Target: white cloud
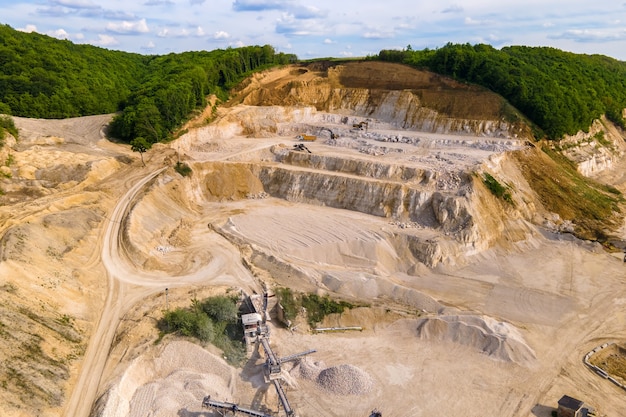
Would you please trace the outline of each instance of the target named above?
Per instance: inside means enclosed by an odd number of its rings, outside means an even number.
[[[63,29],[61,28],[56,30],[47,32],[47,35],[60,39],[70,39],[70,38],[69,34]]]
[[[165,6],[174,5],[174,2],[170,0],[147,0],[144,4],[144,5],[149,6]]]
[[[98,9],[101,7],[89,0],[49,0],[49,3],[60,6],[75,9]]]
[[[466,17],[464,20],[465,25],[475,26],[482,25],[487,25],[493,23],[492,21],[488,20],[477,20],[470,17]]]
[[[219,40],[226,39],[230,38],[230,34],[224,31],[218,31],[214,33],[213,38],[214,39]]]
[[[90,42],[91,43],[98,46],[106,47],[119,45],[119,41],[114,37],[109,35],[103,34],[99,34],[98,39]]]
[[[459,13],[464,11],[463,7],[460,6],[456,4],[454,4],[450,6],[444,9],[443,9],[441,13]]]
[[[177,38],[200,37],[205,37],[206,33],[200,25],[196,27],[188,28],[176,28],[164,27],[159,30],[156,36],[163,38]]]
[[[131,34],[148,33],[149,29],[145,19],[141,19],[141,20],[133,22],[125,21],[118,23],[111,23],[107,24],[106,29],[107,31],[116,33],[121,34]]]
[[[326,28],[322,21],[313,19],[297,19],[292,13],[282,13],[280,18],[276,20],[275,32],[287,36],[307,36],[323,34]]]
[[[148,44],[141,47],[142,50],[146,50],[150,51],[154,49],[155,49],[156,45],[151,41],[149,41]]]
[[[256,12],[268,10],[284,10],[289,1],[273,0],[234,0],[232,6],[234,11],[240,11],[257,11]]]
[[[27,33],[38,32],[37,28],[35,25],[29,24],[22,28],[17,28],[18,31],[26,32]]]
[[[363,38],[368,39],[385,39],[394,37],[392,32],[370,31],[363,34]]]
[[[59,32],[56,36],[79,40],[77,33],[84,32],[84,41],[95,39],[101,44],[108,42],[97,37],[100,32],[116,37],[121,50],[141,52],[151,39],[156,43],[150,53],[166,53],[184,50],[204,50],[210,42],[220,47],[226,44],[235,47],[236,40],[246,45],[273,45],[280,51],[288,50],[298,55],[312,57],[345,55],[345,50],[357,56],[365,52],[374,53],[380,50],[411,45],[416,49],[440,47],[448,42],[459,43],[497,42],[498,46],[511,45],[551,46],[577,52],[606,54],[626,61],[626,39],[623,31],[626,27],[626,0],[590,3],[584,0],[569,0],[566,7],[561,0],[514,0],[497,2],[493,0],[422,2],[413,7],[404,0],[386,0],[383,7],[380,2],[354,2],[293,0],[110,0],[0,0],[9,6],[2,8],[2,22],[22,30],[50,33],[62,27],[68,35]],[[344,45],[351,44],[353,48],[348,50]]]
[[[576,42],[607,42],[622,41],[626,40],[626,29],[605,30],[587,29],[572,29],[552,37],[555,39],[566,39],[573,40]]]

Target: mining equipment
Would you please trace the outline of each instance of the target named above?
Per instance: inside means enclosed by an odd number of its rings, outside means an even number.
[[[241,407],[236,404],[227,402],[223,402],[212,400],[210,396],[205,396],[202,402],[202,408],[214,408],[218,410],[222,410],[225,412],[232,412],[234,416],[238,413],[255,417],[273,417],[272,415],[261,412],[254,410]]]
[[[366,121],[361,121],[361,122],[353,124],[353,128],[356,129],[363,130],[364,127],[367,133],[368,126],[368,122]]]
[[[317,136],[313,135],[303,135],[305,134],[296,136],[296,139],[304,141],[308,141],[311,142],[316,140],[317,138]]]
[[[328,128],[324,127],[320,129],[320,134],[323,131],[328,131],[330,134],[330,138],[333,139],[337,139],[338,137],[338,135],[334,134],[332,130]]]
[[[242,315],[242,324],[244,328],[244,338],[248,346],[260,344],[265,352],[266,360],[264,364],[264,378],[266,383],[272,383],[276,390],[281,405],[287,417],[296,417],[295,411],[291,407],[281,383],[283,377],[281,364],[295,360],[317,351],[313,349],[280,358],[277,357],[271,348],[269,341],[270,333],[269,327],[266,322],[269,318],[267,313],[268,297],[266,292],[263,297],[261,306],[261,300],[259,295],[254,295],[246,298],[246,303],[250,308],[250,312]],[[202,407],[213,408],[227,412],[232,412],[234,416],[238,413],[249,415],[255,417],[273,417],[271,415],[250,409],[239,407],[237,404],[212,400],[209,395],[203,398]]]
[[[309,153],[313,153],[303,144],[295,144],[294,146],[294,150],[301,151],[307,151]]]

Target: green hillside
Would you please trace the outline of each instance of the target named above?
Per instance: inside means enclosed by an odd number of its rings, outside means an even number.
[[[586,131],[594,120],[604,115],[617,124],[626,128],[621,109],[626,108],[626,63],[605,56],[574,54],[551,48],[515,46],[498,50],[488,45],[448,44],[442,48],[434,50],[413,51],[410,47],[405,50],[382,50],[376,58],[387,61],[404,63],[419,68],[423,68],[461,80],[486,87],[501,95],[539,127],[538,136],[546,135],[549,139],[557,139],[566,134],[573,134],[580,130]]]
[[[35,33],[23,33],[4,25],[0,25],[0,112],[18,116],[40,118],[64,118],[78,116],[109,113],[117,111],[121,102],[130,94],[131,89],[144,74],[147,58],[137,54],[112,51],[87,45],[79,45]]]
[[[37,118],[63,118],[124,111],[112,124],[112,135],[129,142],[136,137],[142,137],[150,143],[166,140],[196,107],[204,106],[206,95],[213,93],[224,98],[227,90],[252,71],[278,64],[292,62],[296,59],[293,55],[278,53],[270,46],[255,46],[232,49],[152,56],[148,56],[104,49],[88,45],[80,45],[35,33],[24,33],[0,24],[0,113]]]
[[[125,141],[140,137],[151,143],[168,139],[195,109],[204,106],[206,96],[212,93],[224,99],[229,89],[253,71],[296,61],[295,55],[277,53],[268,45],[219,50],[151,56],[109,50],[88,45],[80,45],[35,33],[24,33],[0,24],[0,113],[39,118],[63,118],[121,111],[112,124],[111,134]],[[488,45],[449,44],[436,50],[384,50],[371,59],[403,63],[432,71],[491,89],[505,98],[535,124],[537,136],[554,139],[588,129],[593,119],[605,115],[617,124],[626,127],[622,112],[626,105],[626,63],[603,56],[567,53],[553,48],[508,47],[498,50]]]

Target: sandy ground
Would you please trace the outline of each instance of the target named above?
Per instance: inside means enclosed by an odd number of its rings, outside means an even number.
[[[38,210],[65,209],[63,203],[103,182],[108,190],[95,200],[104,219],[86,236],[90,253],[72,252],[70,257],[92,271],[100,289],[85,302],[75,293],[67,304],[82,305],[84,317],[94,323],[82,362],[70,384],[71,394],[59,413],[67,417],[217,416],[200,405],[204,395],[277,413],[278,397],[261,377],[261,358],[254,354],[242,370],[228,366],[218,350],[167,337],[157,345],[155,323],[164,307],[186,306],[191,298],[227,291],[261,292],[263,286],[283,285],[299,290],[329,293],[371,305],[340,317],[330,317],[325,325],[362,325],[363,332],[312,334],[303,325],[291,331],[272,323],[272,344],[281,356],[314,348],[309,365],[318,370],[350,364],[371,378],[372,388],[353,396],[329,392],[295,368],[286,367],[286,393],[298,416],[367,416],[373,408],[388,416],[462,415],[467,416],[548,417],[563,393],[594,405],[600,415],[620,417],[626,409],[625,393],[581,364],[583,355],[602,342],[626,340],[626,270],[621,258],[606,253],[597,245],[533,227],[528,239],[480,252],[461,262],[444,263],[432,269],[417,265],[411,270],[394,240],[399,230],[390,220],[361,213],[271,198],[207,198],[201,164],[212,161],[243,161],[253,163],[271,160],[271,147],[281,144],[290,149],[296,142],[291,136],[244,137],[229,125],[218,136],[211,125],[191,132],[166,148],[161,146],[145,155],[147,167],[142,168],[136,155],[93,134],[103,121],[96,119],[89,121],[91,135],[78,132],[75,140],[64,136],[71,127],[21,120],[17,125],[29,133],[17,157],[23,159],[46,139],[57,153],[43,153],[37,166],[50,165],[64,153],[80,153],[86,162],[97,160],[111,168],[51,196],[20,218],[30,220]],[[400,134],[387,126],[375,124],[357,146],[318,142],[307,144],[315,154],[413,163],[417,169],[471,168],[501,151],[522,146],[514,141],[421,134],[421,145],[385,144],[402,152],[382,150],[374,135]],[[186,180],[169,168],[177,152],[197,170]],[[260,253],[280,261],[249,267],[250,260]],[[434,230],[416,229],[410,232],[427,238]],[[121,156],[135,161],[130,166],[119,163]],[[296,273],[285,272],[281,265],[291,265]]]

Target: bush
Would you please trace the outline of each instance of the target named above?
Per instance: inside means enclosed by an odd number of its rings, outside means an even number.
[[[190,310],[186,309],[174,309],[176,310],[169,311],[165,313],[164,319],[166,326],[166,332],[179,332],[185,336],[195,336],[195,330],[198,328],[197,323],[199,320],[197,314]]]
[[[338,314],[343,313],[346,309],[350,309],[355,306],[345,301],[334,301],[327,295],[321,297],[316,294],[305,294],[297,295],[293,293],[291,289],[287,288],[278,288],[276,293],[284,311],[285,319],[292,321],[296,317],[299,310],[303,307],[306,309],[308,324],[313,327],[324,319],[324,317],[330,314]]]
[[[8,132],[12,135],[17,139],[19,134],[16,126],[15,126],[13,118],[8,116],[0,116],[0,146],[3,145],[3,140],[4,142],[6,132]]]
[[[346,308],[353,308],[353,305],[344,301],[337,302],[331,299],[327,296],[321,297],[315,294],[302,295],[302,305],[307,311],[308,324],[313,327],[324,319],[325,316],[332,314],[340,314],[344,312]]]
[[[246,352],[243,342],[243,331],[238,322],[236,299],[224,296],[216,296],[200,301],[193,299],[189,308],[179,308],[164,313],[164,317],[158,322],[159,329],[164,333],[178,333],[184,336],[195,338],[205,343],[212,343],[223,351],[229,363],[239,365],[245,360]]]
[[[289,321],[293,321],[296,317],[298,312],[299,307],[299,303],[290,288],[279,288],[276,290],[276,294],[281,305],[283,309],[285,319]]]
[[[198,314],[195,321],[194,332],[195,337],[204,342],[211,342],[214,338],[214,324],[208,316],[204,314]]]
[[[237,321],[238,313],[236,301],[231,298],[224,296],[216,296],[214,297],[208,298],[201,303],[201,309],[213,320],[217,322],[222,322],[231,323]]]
[[[184,177],[188,176],[192,173],[192,169],[185,163],[177,162],[175,166],[175,169],[178,173]]]

